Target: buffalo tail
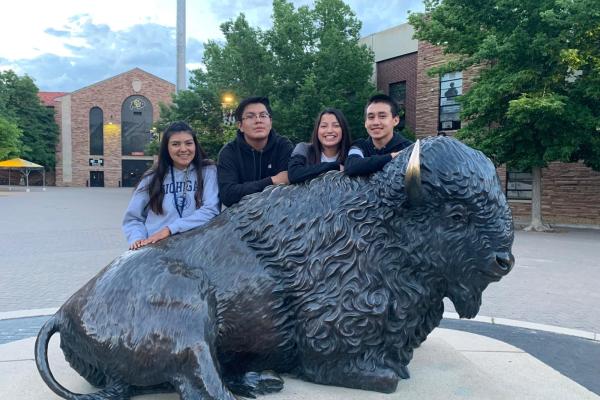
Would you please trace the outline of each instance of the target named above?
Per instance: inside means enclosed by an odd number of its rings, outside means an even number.
[[[53,334],[60,331],[60,322],[56,315],[54,315],[45,323],[38,334],[35,345],[35,359],[38,370],[43,380],[51,390],[59,396],[65,399],[73,400],[77,399],[77,395],[69,391],[57,382],[50,369],[48,359],[48,344]]]

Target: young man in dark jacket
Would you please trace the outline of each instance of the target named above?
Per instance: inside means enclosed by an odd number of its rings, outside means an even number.
[[[269,185],[284,184],[289,184],[287,169],[288,162],[293,146],[288,139],[278,135],[272,128],[271,111],[269,100],[265,97],[249,97],[240,103],[235,112],[238,129],[236,138],[224,146],[219,154],[217,167],[220,199],[223,204],[228,207],[238,202],[243,196],[261,191]]]
[[[365,127],[369,135],[368,139],[360,139],[353,143],[346,160],[344,170],[349,176],[367,175],[380,170],[403,149],[409,146],[413,143],[394,130],[400,121],[397,103],[387,95],[379,94],[370,98],[365,109]]]

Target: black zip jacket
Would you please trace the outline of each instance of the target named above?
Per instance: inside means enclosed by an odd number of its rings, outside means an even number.
[[[360,139],[353,143],[346,160],[344,170],[349,176],[366,175],[382,170],[385,165],[392,159],[390,153],[400,151],[412,144],[412,142],[404,137],[399,132],[394,132],[393,137],[387,145],[380,149],[375,147],[371,138],[364,139]]]
[[[274,130],[270,131],[267,144],[261,151],[256,150],[246,143],[243,134],[238,130],[236,139],[228,143],[222,148],[218,157],[217,169],[218,173],[219,194],[221,202],[228,207],[238,202],[243,196],[261,191],[273,183],[271,177],[282,171],[287,171],[288,162],[293,146],[290,140],[277,134]]]

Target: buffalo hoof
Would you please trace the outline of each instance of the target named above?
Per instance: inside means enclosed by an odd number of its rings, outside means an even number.
[[[370,376],[365,376],[365,385],[364,389],[382,392],[383,393],[392,393],[396,391],[398,383],[399,378],[395,371],[387,369],[383,369]]]
[[[272,371],[268,371],[256,372],[252,371],[245,374],[228,379],[226,383],[231,392],[237,395],[252,398],[256,398],[257,395],[261,395],[278,392],[282,390],[284,381],[278,374]]]
[[[410,374],[408,369],[407,366],[400,366],[397,371],[396,371],[400,379],[408,379],[410,378]]]
[[[363,371],[349,372],[339,376],[337,381],[331,382],[335,385],[365,390],[375,391],[385,393],[391,393],[395,392],[399,381],[399,377],[396,371],[385,367],[381,367],[371,371]]]

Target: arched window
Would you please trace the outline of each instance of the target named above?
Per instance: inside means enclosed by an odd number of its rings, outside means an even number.
[[[146,145],[150,142],[153,111],[152,106],[149,100],[143,96],[135,95],[127,98],[122,105],[121,117],[122,155],[134,155],[143,156]]]
[[[90,146],[89,151],[90,155],[103,155],[103,112],[101,108],[97,107],[90,108],[89,117],[89,129],[90,141],[89,139]]]

